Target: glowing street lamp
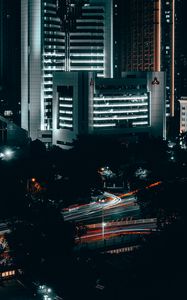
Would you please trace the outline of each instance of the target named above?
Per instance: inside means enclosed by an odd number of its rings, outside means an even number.
[[[3,152],[3,157],[6,159],[8,159],[12,158],[13,154],[13,151],[9,149],[6,149],[4,153]]]
[[[102,222],[102,237],[104,240],[104,231],[105,227],[107,224],[108,223]]]

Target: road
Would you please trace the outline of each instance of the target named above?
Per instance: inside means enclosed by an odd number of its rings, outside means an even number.
[[[109,239],[114,237],[121,236],[129,234],[140,234],[138,235],[144,234],[148,234],[150,233],[157,228],[156,219],[147,219],[149,220],[143,219],[145,220],[137,220],[140,222],[132,221],[130,225],[128,221],[127,224],[121,224],[124,222],[117,222],[109,223],[109,227],[107,223],[103,224],[106,226],[97,226],[94,228],[90,226],[88,229],[87,233],[86,233],[79,238],[77,236],[76,241],[78,243],[84,243],[95,242],[99,240],[105,239]]]
[[[87,221],[85,222],[92,221],[100,221],[102,217],[105,220],[113,219],[113,218],[117,216],[117,217],[121,218],[124,216],[130,216],[130,215],[135,213],[136,215],[139,210],[139,207],[136,202],[136,196],[128,193],[123,195],[122,197],[118,196],[108,193],[104,193],[105,198],[106,199],[101,202],[93,202],[89,204],[83,205],[78,205],[75,207],[67,209],[63,213],[63,214],[65,221],[73,221],[80,222]]]
[[[101,218],[107,221],[112,220],[118,218],[123,218],[127,216],[132,216],[137,217],[139,213],[139,207],[136,201],[136,194],[139,190],[135,190],[130,192],[116,195],[106,192],[102,195],[106,198],[100,202],[93,202],[88,204],[82,205],[76,205],[72,207],[67,208],[63,210],[64,221],[87,222],[85,223],[94,222],[100,222]],[[147,186],[146,189],[150,189],[163,183],[158,181]]]

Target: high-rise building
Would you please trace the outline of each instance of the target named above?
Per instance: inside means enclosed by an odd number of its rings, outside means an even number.
[[[179,81],[180,87],[180,96],[182,96],[187,95],[187,53],[186,55],[182,54],[180,56],[180,83]]]
[[[176,36],[175,32],[176,28],[177,18],[176,10],[180,4],[180,0],[129,0],[125,1],[121,0],[116,0],[117,17],[121,23],[121,28],[120,33],[114,29],[114,33],[117,32],[114,36],[114,41],[117,39],[121,46],[120,59],[118,56],[118,66],[115,67],[121,71],[166,71],[166,115],[172,117],[174,116],[175,106],[177,95],[176,88],[176,82],[177,70],[176,66],[177,62],[176,57]]]
[[[21,0],[21,44],[22,76],[21,80],[22,84],[22,127],[27,130],[32,139],[40,138],[49,142],[51,138],[52,120],[53,77],[54,71],[95,71],[98,77],[113,77],[113,20],[112,13],[113,9],[112,0],[68,0],[64,1],[58,0]]]
[[[0,2],[0,92],[2,89],[3,73],[3,51],[4,53],[3,44],[3,4],[2,0]]]
[[[175,14],[176,6],[176,0],[162,0],[162,41],[161,45],[162,49],[161,56],[161,69],[165,71],[167,75],[166,78],[166,96],[167,116],[173,117],[175,113],[176,87],[175,78],[176,80],[176,58],[175,60],[176,54],[176,45],[175,41],[176,39],[175,34],[176,12]]]
[[[183,96],[187,95],[187,37],[184,33],[184,28],[186,28],[187,24],[186,12],[187,8],[187,2],[185,1],[180,0],[176,0],[176,52],[176,62],[175,60],[177,71],[177,99],[180,99],[181,96]]]
[[[125,72],[122,78],[110,79],[112,78],[95,78],[94,74],[90,72],[55,72],[54,76],[53,119],[53,144],[67,149],[72,146],[73,141],[81,134],[102,135],[116,135],[120,136],[151,135],[164,138],[166,133],[165,122],[166,118],[165,111],[165,72]]]
[[[187,5],[186,1],[180,0],[176,0],[176,46],[175,55],[176,59],[175,61],[176,65],[177,75],[175,79],[176,85],[176,97],[179,101],[178,102],[176,117],[176,131],[182,133],[187,131],[187,96],[186,98],[187,92],[187,37],[184,33],[184,29],[187,25],[187,20],[186,15]],[[180,142],[182,147],[184,146],[185,142],[182,138]]]
[[[18,0],[13,1],[9,0],[0,0],[0,114],[6,116],[6,114],[10,113],[13,120],[18,124],[20,124],[20,100],[21,96],[20,81],[20,21],[20,1]]]
[[[127,1],[124,9],[126,13],[124,20],[125,32],[125,45],[124,69],[130,71],[160,71],[160,62],[161,40],[161,0],[156,1],[138,0],[131,0]]]
[[[124,8],[125,10],[125,5],[124,1],[118,0],[113,0],[113,37],[114,35],[113,42],[113,55],[114,53],[113,60],[113,68],[114,76],[115,78],[120,77],[121,77],[121,72],[123,71],[121,58],[123,57],[124,49],[124,40],[125,36],[124,31],[125,29],[124,24],[124,20],[123,18],[125,15]],[[122,16],[123,13],[123,17]]]
[[[180,101],[179,99],[180,107],[180,133],[185,132],[187,132],[187,97],[181,97]]]

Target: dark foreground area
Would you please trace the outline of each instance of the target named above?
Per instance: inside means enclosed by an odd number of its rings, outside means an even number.
[[[28,289],[23,286],[19,281],[15,280],[9,280],[11,281],[4,282],[0,284],[0,299],[5,300],[38,300],[39,298],[33,296],[28,290]]]
[[[15,156],[10,159],[0,161],[0,215],[2,222],[8,222],[12,231],[6,237],[16,266],[25,271],[21,279],[27,287],[21,286],[18,281],[3,282],[0,287],[0,299],[4,300],[15,299],[34,299],[30,293],[30,283],[35,282],[48,285],[64,300],[71,300],[80,299],[85,300],[136,299],[182,299],[186,297],[186,253],[187,237],[186,233],[187,223],[186,187],[187,183],[187,152],[176,145],[172,150],[168,148],[167,143],[159,140],[150,140],[132,144],[116,144],[109,140],[106,154],[106,142],[98,141],[91,142],[84,140],[76,144],[73,150],[65,152],[57,148],[47,151],[39,141],[34,142],[21,152],[15,152]],[[136,194],[142,218],[158,218],[158,231],[142,239],[140,248],[134,252],[114,255],[106,253],[93,252],[86,250],[75,254],[73,250],[76,224],[64,221],[61,210],[74,203],[88,203],[91,198],[93,189],[97,191],[103,189],[103,181],[107,184],[122,184],[131,191],[138,190]],[[115,175],[111,179],[98,172],[103,166],[109,166]],[[150,189],[145,188],[150,184],[158,181],[162,183]],[[4,254],[2,249],[2,260]]]

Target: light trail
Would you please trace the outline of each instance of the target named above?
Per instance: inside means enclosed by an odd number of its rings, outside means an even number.
[[[104,217],[109,216],[113,216],[121,213],[123,214],[129,212],[138,211],[139,207],[136,202],[136,196],[135,196],[139,190],[139,189],[135,190],[127,193],[121,194],[117,196],[113,194],[106,192],[102,195],[106,198],[101,201],[102,202],[93,202],[88,204],[84,204],[78,205],[64,209],[63,212],[64,220],[67,221],[76,221],[78,222],[83,221],[87,221],[95,218],[99,218],[104,212]],[[163,182],[159,181],[146,186],[145,189],[154,188],[152,187],[159,186]],[[121,207],[121,211],[112,211],[115,209],[120,209]]]
[[[154,229],[155,231],[157,227],[156,223],[153,223],[149,224],[143,224],[128,226],[121,228],[116,228],[115,225],[113,229],[108,228],[110,229],[105,228],[104,237],[104,239],[109,239],[115,236],[130,234],[138,234],[151,233]],[[96,229],[98,230],[93,231],[95,230],[90,231],[89,233],[75,239],[76,242],[94,242],[100,239],[103,239],[103,233],[101,228],[100,230]]]

